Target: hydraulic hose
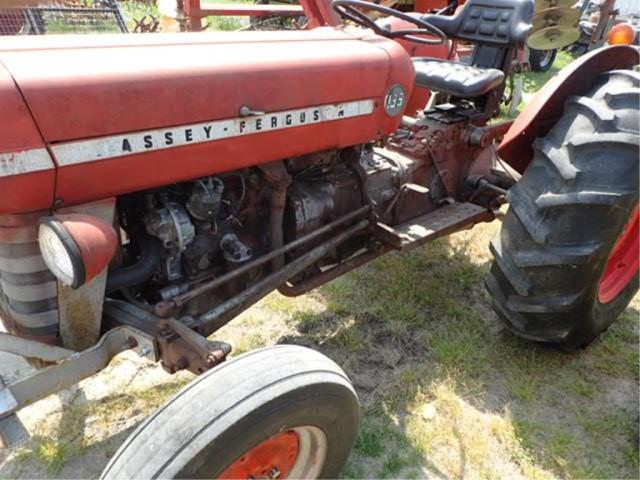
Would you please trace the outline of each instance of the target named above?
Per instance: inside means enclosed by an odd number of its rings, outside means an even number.
[[[160,264],[160,245],[157,240],[145,234],[138,237],[141,250],[141,259],[136,263],[127,267],[123,267],[108,273],[106,289],[107,294],[145,282],[155,273]]]

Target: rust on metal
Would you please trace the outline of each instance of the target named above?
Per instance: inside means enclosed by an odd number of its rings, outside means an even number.
[[[68,287],[58,281],[58,304],[60,320],[60,334],[63,346],[77,351],[85,350],[96,343],[100,337],[103,301],[104,301],[107,276],[107,272],[105,269],[88,283],[76,289]],[[115,198],[108,199],[62,209],[57,212],[62,215],[69,214],[83,214],[95,216],[111,224],[115,221]]]

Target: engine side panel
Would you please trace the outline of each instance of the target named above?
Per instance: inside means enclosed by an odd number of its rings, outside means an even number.
[[[0,63],[0,105],[2,109],[3,130],[0,135],[0,214],[32,211],[52,206],[55,181],[55,167],[28,109],[9,72]]]

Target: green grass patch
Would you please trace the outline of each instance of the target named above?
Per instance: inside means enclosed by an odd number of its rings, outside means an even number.
[[[238,341],[234,343],[232,351],[233,356],[238,356],[249,351],[266,346],[266,339],[262,335],[258,334],[249,334],[242,337]]]
[[[358,435],[355,446],[355,451],[364,456],[369,457],[379,457],[384,451],[384,446],[381,429],[364,424]]]
[[[380,478],[398,478],[400,473],[403,469],[409,465],[409,460],[403,455],[397,452],[393,452],[387,456],[387,457],[384,461],[380,474]]]
[[[46,465],[49,471],[54,474],[60,472],[68,460],[70,455],[70,450],[68,446],[63,443],[49,439],[45,439],[39,444],[36,450],[37,458]]]
[[[347,351],[353,353],[358,353],[363,351],[366,346],[363,333],[356,328],[346,327],[339,331],[333,339],[338,345]]]
[[[522,112],[526,105],[533,98],[534,94],[563,69],[575,60],[572,56],[565,52],[559,52],[552,67],[546,72],[530,72],[515,75],[515,80],[521,80],[523,84],[523,101],[512,115],[509,115],[507,105],[502,107],[501,115],[495,121],[502,121],[516,118]]]

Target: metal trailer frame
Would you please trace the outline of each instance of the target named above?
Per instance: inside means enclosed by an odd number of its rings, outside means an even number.
[[[331,9],[330,2],[326,2],[311,0],[300,0],[300,5],[284,4],[273,5],[267,4],[241,5],[220,4],[205,2],[198,0],[183,0],[183,8],[187,21],[187,30],[200,32],[203,28],[203,19],[208,16],[245,16],[257,18],[272,16],[297,17],[306,16],[308,20],[307,28],[314,28],[320,26],[338,26],[341,21],[336,13]]]
[[[96,16],[113,17],[114,26],[122,33],[130,33],[118,4],[117,0],[102,0],[94,6],[89,6],[80,4],[77,6],[40,4],[17,7],[0,8],[0,34],[18,34],[20,29],[26,28],[29,35],[39,35],[48,34],[46,17],[50,15],[59,16],[64,19],[75,15],[79,20],[92,22],[96,20]],[[77,30],[71,33],[82,33]],[[73,20],[68,22],[73,26]]]

